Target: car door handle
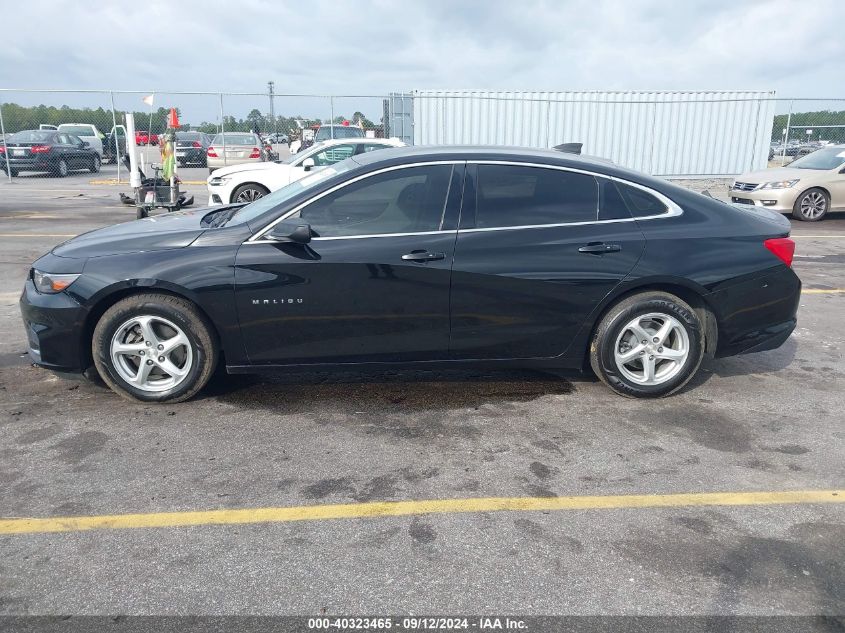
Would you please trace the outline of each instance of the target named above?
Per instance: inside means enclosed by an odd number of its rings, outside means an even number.
[[[581,247],[577,250],[582,253],[595,254],[600,254],[614,252],[618,252],[622,250],[622,246],[618,244],[598,243],[589,243]]]
[[[423,262],[439,260],[445,259],[445,253],[439,252],[431,252],[423,250],[416,250],[404,255],[401,258],[406,261]]]

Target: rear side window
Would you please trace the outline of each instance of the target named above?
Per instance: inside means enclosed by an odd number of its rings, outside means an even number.
[[[503,165],[478,165],[476,227],[483,228],[553,224],[595,221],[597,217],[598,203],[598,185],[594,176],[560,170],[543,168]]]
[[[599,220],[608,220],[631,219],[631,214],[615,183],[612,180],[601,178],[599,180],[600,195],[599,216]]]
[[[631,213],[635,217],[644,217],[658,215],[669,212],[667,206],[653,195],[640,189],[621,183],[615,183],[621,195],[625,201]]]

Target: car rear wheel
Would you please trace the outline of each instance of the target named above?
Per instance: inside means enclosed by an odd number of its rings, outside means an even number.
[[[56,176],[61,177],[66,177],[68,174],[68,167],[67,163],[64,159],[60,159],[55,168],[54,172]]]
[[[98,155],[95,154],[92,160],[90,168],[91,173],[99,173],[101,166],[101,161]]]
[[[260,185],[253,183],[242,185],[233,191],[231,201],[234,203],[248,203],[263,197],[269,193],[268,189]]]
[[[680,390],[694,375],[701,363],[704,352],[704,341],[700,319],[694,310],[678,297],[668,293],[653,291],[636,294],[612,306],[606,313],[595,332],[590,349],[591,366],[600,379],[616,393],[630,397],[662,397]]]
[[[826,191],[819,188],[811,188],[799,195],[794,204],[792,216],[796,219],[809,222],[819,221],[825,217],[830,207],[830,198]]]
[[[193,304],[181,298],[163,294],[144,294],[129,297],[118,302],[104,313],[95,327],[92,343],[94,362],[100,375],[109,387],[124,398],[149,402],[172,403],[187,400],[196,394],[207,382],[214,371],[218,356],[218,347],[210,326]]]

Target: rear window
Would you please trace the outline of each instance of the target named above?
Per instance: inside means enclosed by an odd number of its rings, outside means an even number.
[[[224,134],[219,134],[214,137],[213,144],[216,145],[223,145],[224,143],[228,145],[254,145],[257,143],[257,139],[251,134],[234,134],[226,133],[224,141]]]
[[[90,126],[60,125],[58,129],[63,132],[74,135],[81,136],[94,136],[95,134],[93,130]]]
[[[364,137],[363,130],[357,127],[349,126],[322,126],[317,132],[315,138],[316,141],[322,141],[333,138],[337,139],[354,138],[360,138]]]
[[[479,165],[478,170],[478,180],[476,226],[480,228],[556,224],[593,221],[597,220],[598,200],[598,186],[595,178],[589,175],[555,169],[502,165]]]
[[[52,140],[55,134],[54,132],[44,131],[29,130],[27,131],[22,131],[12,134],[7,140],[7,142],[12,143],[46,142]]]
[[[190,132],[177,132],[176,135],[177,140],[200,140],[202,136],[198,133]]]

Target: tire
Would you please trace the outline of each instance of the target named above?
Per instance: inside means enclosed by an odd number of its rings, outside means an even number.
[[[60,159],[56,165],[54,172],[54,175],[60,178],[66,177],[69,172],[67,163],[64,159]]]
[[[92,159],[92,163],[89,169],[91,173],[99,173],[101,165],[101,160],[96,153]]]
[[[830,197],[828,193],[822,189],[818,188],[811,188],[799,195],[793,206],[792,218],[802,221],[814,222],[822,220],[827,214],[830,208]]]
[[[96,325],[92,341],[92,352],[96,368],[106,384],[119,395],[129,400],[158,403],[175,403],[190,399],[205,385],[214,372],[218,358],[218,345],[211,327],[192,302],[168,294],[150,293],[131,296],[119,301],[105,312]],[[169,341],[174,349],[161,348]],[[125,351],[119,352],[116,346],[122,344]],[[149,354],[149,349],[160,355],[156,357]],[[135,385],[130,380],[133,376],[139,380]]]
[[[687,303],[672,294],[656,291],[649,291],[633,295],[615,304],[608,309],[595,331],[590,348],[590,361],[592,368],[601,381],[618,394],[629,397],[652,398],[667,396],[681,389],[693,376],[701,364],[705,347],[702,324],[697,314]],[[671,327],[667,336],[655,343],[654,339],[661,326]],[[616,351],[623,352],[635,353],[629,362],[620,362]],[[650,364],[648,359],[654,360],[653,379],[648,379],[647,368]],[[635,330],[631,328],[633,323],[639,326],[641,334],[634,339]],[[672,352],[672,358],[666,358]]]
[[[185,160],[179,160],[178,163],[179,167],[184,168],[186,167],[187,163]]]
[[[149,214],[148,209],[144,208],[138,207],[136,209],[136,219],[142,219],[147,218]]]
[[[269,193],[268,189],[260,185],[253,183],[250,183],[240,186],[233,191],[230,202],[233,203],[248,203],[263,197]]]

